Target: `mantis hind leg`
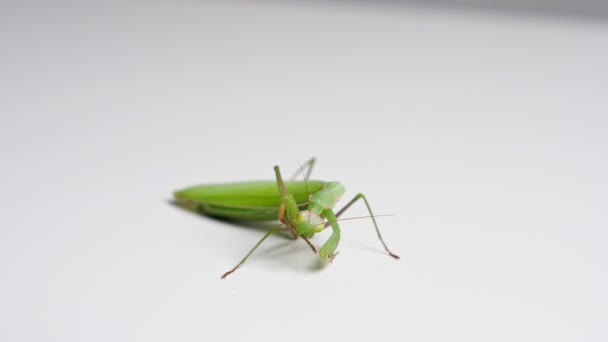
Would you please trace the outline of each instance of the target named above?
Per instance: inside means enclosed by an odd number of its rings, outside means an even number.
[[[299,168],[296,171],[290,178],[290,180],[295,180],[301,173],[304,177],[304,181],[309,179],[315,164],[316,160],[317,159],[313,157],[308,160],[303,164],[301,164]],[[303,171],[306,170],[306,172]]]
[[[396,259],[400,258],[399,256],[391,252],[384,241],[382,237],[376,221],[374,215],[368,202],[364,195],[361,193],[359,193],[347,204],[339,211],[337,212],[335,216],[338,217],[343,213],[353,204],[359,199],[363,199],[364,202],[367,208],[374,225],[377,235],[380,241],[388,254],[392,257]]]
[[[244,264],[247,259],[269,236],[280,232],[288,230],[290,228],[274,228],[267,232],[254,246],[238,264],[233,268],[222,275],[221,278],[222,279],[226,278],[229,275],[234,272],[243,264]]]

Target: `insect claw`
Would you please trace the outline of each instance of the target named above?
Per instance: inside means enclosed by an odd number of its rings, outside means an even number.
[[[396,259],[400,259],[400,256],[397,255],[389,251],[388,254],[392,257]]]
[[[328,261],[330,262],[328,263],[332,263],[334,259],[339,253],[339,251],[335,253],[330,256]]]
[[[224,273],[221,277],[221,279],[225,279],[226,277],[234,272],[238,269],[241,264],[240,263],[232,269]]]

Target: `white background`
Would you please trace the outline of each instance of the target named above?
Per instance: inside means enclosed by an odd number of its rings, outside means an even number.
[[[605,341],[607,316],[607,151],[608,25],[606,20],[479,11],[452,11],[395,4],[275,2],[193,1],[2,4],[0,12],[0,230],[0,339],[4,341],[213,341],[226,339],[276,341]],[[275,237],[268,240],[243,268],[224,281],[218,277],[235,264],[262,235],[264,230],[237,227],[186,212],[168,204],[174,189],[198,183],[272,178],[272,165],[279,164],[287,174],[312,155],[319,159],[313,178],[342,181],[350,197],[364,191],[377,214],[397,214],[378,221],[389,246],[403,258],[398,262],[385,255],[368,220],[344,221],[340,254],[331,266],[321,268],[305,244]],[[360,203],[347,216],[366,215]]]

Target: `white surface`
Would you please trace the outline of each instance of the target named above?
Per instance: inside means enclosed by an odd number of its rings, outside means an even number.
[[[1,144],[0,339],[4,341],[212,341],[224,339],[278,341],[607,341],[607,161],[608,25],[560,19],[424,11],[402,6],[323,5],[184,1],[122,4],[3,4],[0,13],[0,140]],[[403,257],[399,262],[384,255],[368,220],[344,222],[340,254],[331,266],[316,271],[316,259],[303,244],[273,238],[227,281],[218,279],[262,236],[262,231],[235,227],[179,210],[166,203],[174,189],[195,183],[271,178],[275,162],[290,171],[310,156],[317,156],[316,178],[343,181],[350,197],[360,191],[366,193],[376,213],[398,214],[379,221],[387,243]],[[360,204],[350,215],[366,215]]]

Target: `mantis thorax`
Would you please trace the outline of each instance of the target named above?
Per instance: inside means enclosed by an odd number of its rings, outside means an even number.
[[[304,237],[309,238],[324,229],[326,216],[325,211],[334,207],[336,203],[346,190],[343,185],[337,182],[329,182],[319,191],[309,196],[309,203],[308,210],[304,210],[300,212],[292,223],[297,232]]]
[[[321,190],[309,196],[309,210],[323,216],[323,211],[326,209],[333,208],[344,193],[345,189],[341,183],[337,182],[328,182]]]

